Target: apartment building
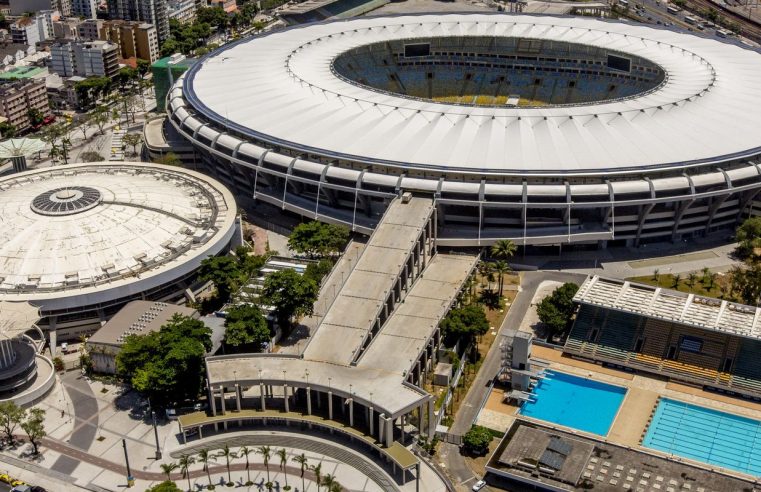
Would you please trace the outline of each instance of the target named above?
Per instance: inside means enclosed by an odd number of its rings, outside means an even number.
[[[53,20],[58,18],[58,13],[51,10],[41,10],[34,16],[25,16],[18,19],[10,25],[10,33],[12,42],[18,44],[23,44],[33,46],[40,42],[52,38],[53,32]]]
[[[24,80],[0,83],[0,116],[7,118],[8,122],[14,126],[19,131],[23,131],[28,129],[32,126],[28,114],[31,109],[36,109],[45,114],[49,112],[47,91],[44,79],[27,79]]]
[[[114,44],[107,41],[95,40],[97,41],[73,41],[54,43],[51,47],[51,71],[63,77],[80,76],[84,77],[101,76],[114,77],[118,72],[118,47]]]
[[[79,17],[83,17],[87,19],[95,19],[97,14],[97,5],[96,0],[71,0],[71,9],[72,15]]]
[[[169,37],[169,28],[167,10],[167,0],[108,0],[109,16],[113,19],[117,19],[131,21],[137,21],[152,24],[156,27],[157,34],[159,42],[162,42]]]
[[[85,41],[92,41],[100,39],[99,37],[103,25],[105,21],[97,19],[89,19],[82,22],[78,25],[78,39]]]
[[[196,0],[169,0],[167,4],[167,14],[169,19],[175,19],[182,24],[191,23],[196,17]]]
[[[145,23],[119,20],[105,22],[101,25],[98,36],[100,40],[109,41],[117,45],[120,51],[119,56],[125,59],[134,57],[148,61],[152,63],[159,59],[159,45],[157,31],[154,25]]]

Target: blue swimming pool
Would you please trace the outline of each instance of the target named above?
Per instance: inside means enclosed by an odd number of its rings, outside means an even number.
[[[607,434],[622,402],[626,392],[625,388],[598,382],[555,371],[548,371],[535,387],[532,401],[525,402],[522,406],[519,414],[603,436]]]
[[[714,410],[670,399],[662,398],[657,406],[656,411],[643,440],[643,446],[695,460],[758,476],[761,476],[761,421]]]

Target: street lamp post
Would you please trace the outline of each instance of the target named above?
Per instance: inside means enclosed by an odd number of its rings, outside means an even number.
[[[156,417],[155,411],[151,410],[152,422],[154,433],[155,440],[156,444],[155,459],[159,461],[162,457],[162,452],[161,454],[159,439],[157,430]],[[126,454],[126,447],[125,449],[125,456]]]
[[[126,439],[123,438],[122,441],[124,451],[125,461],[127,472],[127,486],[131,488],[134,483],[134,479],[131,474],[131,472],[128,455],[127,448]]]

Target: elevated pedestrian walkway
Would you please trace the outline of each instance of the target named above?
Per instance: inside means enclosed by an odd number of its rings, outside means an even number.
[[[432,199],[412,197],[408,200],[397,199],[392,202],[370,238],[355,267],[337,295],[304,353],[306,359],[341,365],[350,365],[360,357],[369,339],[380,330],[397,304],[426,265],[431,255],[430,238],[431,219],[434,209]]]

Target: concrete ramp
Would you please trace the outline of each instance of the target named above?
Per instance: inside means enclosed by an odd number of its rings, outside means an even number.
[[[414,197],[408,201],[397,199],[392,202],[370,238],[356,265],[325,315],[304,353],[306,359],[344,365],[350,365],[359,358],[373,334],[379,332],[398,302],[404,298],[416,279],[425,268],[433,253],[432,228],[431,220],[434,208],[432,199]]]

